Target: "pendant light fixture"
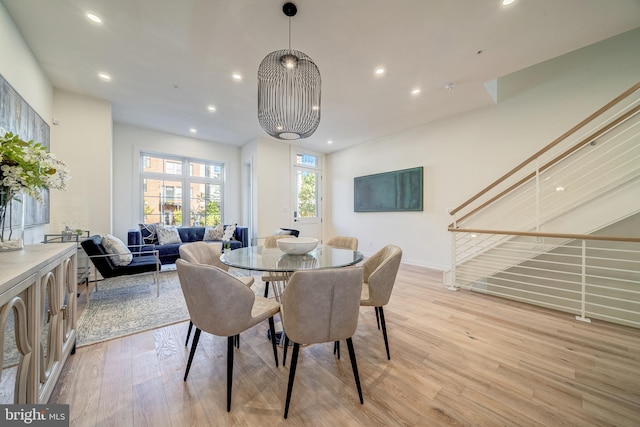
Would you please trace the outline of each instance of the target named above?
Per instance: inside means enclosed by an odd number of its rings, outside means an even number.
[[[265,57],[258,68],[258,120],[263,129],[270,135],[276,138],[286,140],[293,140],[310,137],[318,127],[320,120],[321,78],[318,68],[309,56],[302,52],[291,49],[291,18],[297,14],[297,7],[292,3],[285,3],[282,10],[285,15],[289,17],[289,48],[272,52]]]

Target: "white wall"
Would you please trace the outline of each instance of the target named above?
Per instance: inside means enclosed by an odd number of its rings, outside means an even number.
[[[292,197],[291,186],[291,149],[290,145],[279,141],[266,139],[258,139],[258,152],[255,170],[258,178],[257,194],[258,202],[256,208],[258,212],[258,221],[256,225],[257,236],[262,237],[270,235],[280,227],[290,227],[292,219],[291,212],[291,201]]]
[[[257,237],[258,209],[257,210],[258,197],[257,193],[258,183],[258,175],[256,170],[256,166],[258,149],[258,141],[254,140],[244,145],[241,149],[241,161],[243,172],[241,182],[241,188],[249,193],[243,194],[242,207],[242,216],[247,220],[246,224],[249,228],[249,240],[251,245],[251,239]],[[249,171],[245,170],[249,167]]]
[[[253,227],[250,231],[252,238],[269,236],[277,229],[281,227],[289,227],[291,223],[291,156],[290,145],[279,141],[263,138],[259,138],[247,144],[242,149],[242,164],[250,164],[252,180],[251,184],[253,209],[252,216]],[[249,206],[243,206],[248,210]]]
[[[446,210],[458,205],[579,122],[638,81],[640,74],[640,29],[616,37],[499,79],[499,104],[413,129],[330,155],[326,175],[326,200],[331,200],[325,233],[350,235],[359,238],[360,250],[368,255],[390,242],[403,248],[403,262],[444,270],[450,267],[450,237],[446,227],[452,221]],[[358,176],[424,165],[424,211],[401,213],[353,213],[353,178]]]
[[[93,234],[106,234],[111,232],[113,215],[112,208],[111,186],[112,164],[111,158],[112,130],[111,104],[103,100],[56,89],[54,92],[53,115],[60,124],[51,126],[52,141],[51,150],[60,159],[64,160],[70,168],[72,178],[66,191],[52,190],[50,229],[52,233],[59,233],[67,225],[72,224],[73,228],[88,230]]]
[[[53,89],[49,81],[4,7],[0,2],[0,50],[2,59],[0,59],[0,73],[34,110],[51,126],[51,118]],[[25,244],[39,243],[43,238],[45,231],[45,226],[29,227],[25,232]],[[57,194],[52,191],[51,198],[52,205],[55,201]],[[52,146],[54,141],[52,136]],[[63,160],[62,156],[57,156]]]
[[[140,152],[164,153],[186,157],[223,162],[225,166],[225,187],[223,219],[225,223],[236,222],[242,226],[240,183],[241,172],[240,148],[235,146],[179,136],[155,131],[121,123],[113,123],[113,186],[114,190],[113,199],[114,218],[113,223],[113,234],[126,241],[128,229],[137,227],[142,218],[142,200],[139,165]]]

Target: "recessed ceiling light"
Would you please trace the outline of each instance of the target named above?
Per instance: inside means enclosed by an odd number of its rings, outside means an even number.
[[[555,189],[556,192],[561,192],[565,191],[565,187],[561,186],[557,186]]]
[[[111,81],[111,79],[112,79],[110,75],[104,72],[100,72],[99,74],[98,72],[98,76],[101,80],[106,81]]]
[[[502,5],[507,6],[512,4],[517,0],[502,0]]]
[[[210,112],[214,112],[216,111],[216,107],[212,105],[209,105],[207,108],[208,111]]]
[[[190,133],[195,134],[197,133],[197,129],[194,128],[190,128],[189,131]]]
[[[87,13],[86,16],[89,20],[95,23],[100,24],[102,23],[102,19],[97,15],[93,13]]]
[[[381,76],[385,74],[385,69],[381,67],[380,67],[375,70],[375,75],[377,76]]]
[[[416,95],[420,94],[421,90],[420,88],[414,88],[411,92],[412,95]]]
[[[241,74],[237,73],[233,73],[232,76],[232,78],[236,81],[241,81],[242,79],[242,78]]]
[[[332,140],[328,140],[327,142],[329,145],[334,143],[333,142]]]

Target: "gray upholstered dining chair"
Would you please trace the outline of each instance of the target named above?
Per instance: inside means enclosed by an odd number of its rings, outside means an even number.
[[[395,282],[401,261],[402,255],[402,251],[400,247],[393,245],[387,245],[366,259],[362,266],[364,270],[364,280],[360,305],[365,306],[374,306],[379,330],[381,325],[388,359],[390,360],[390,356],[386,324],[384,315],[383,306],[388,304]]]
[[[328,240],[326,244],[333,247],[340,248],[355,250],[358,250],[358,239],[354,237],[346,236],[333,236]]]
[[[202,241],[186,243],[179,247],[180,258],[188,262],[215,266],[225,271],[229,271],[229,266],[220,261],[221,251],[222,244],[216,243],[209,243]],[[251,287],[254,282],[253,276],[238,276],[238,279],[243,282],[246,286]],[[193,324],[190,320],[187,335],[185,342],[186,347],[191,333]]]
[[[267,272],[262,275],[262,280],[265,284],[264,297],[268,297],[269,285],[272,282],[277,281],[281,281],[285,280],[285,275],[273,272]],[[277,240],[283,238],[292,238],[292,235],[272,235],[265,238],[263,246],[266,248],[277,248]]]
[[[231,402],[234,350],[234,339],[241,333],[263,321],[268,319],[276,368],[278,364],[273,316],[280,311],[279,303],[274,300],[255,295],[244,283],[228,273],[214,266],[191,263],[178,258],[176,265],[181,286],[191,319],[196,328],[183,381],[187,379],[202,330],[214,335],[227,337],[227,411],[230,412]]]
[[[294,343],[287,390],[284,418],[287,418],[295,375],[300,344],[308,344],[338,341],[346,339],[360,402],[362,404],[363,400],[352,337],[357,327],[359,312],[359,304],[363,280],[363,267],[295,271],[289,279],[281,297],[281,318],[285,334],[283,365],[286,359],[286,352],[290,340]]]
[[[358,239],[354,237],[348,236],[333,236],[327,241],[326,245],[331,246],[337,248],[345,249],[349,249],[354,251],[358,250]],[[334,354],[338,353],[337,354],[338,360],[340,357],[340,346],[339,341],[336,341],[334,345]]]

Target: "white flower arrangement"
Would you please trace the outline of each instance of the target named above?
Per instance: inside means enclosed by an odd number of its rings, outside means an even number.
[[[41,202],[43,202],[42,189],[58,189],[65,190],[67,182],[70,178],[70,173],[66,164],[62,161],[57,159],[54,154],[48,152],[42,144],[31,141],[26,142],[9,132],[0,137],[0,195],[2,199],[1,205],[7,205],[13,197],[22,192]]]

